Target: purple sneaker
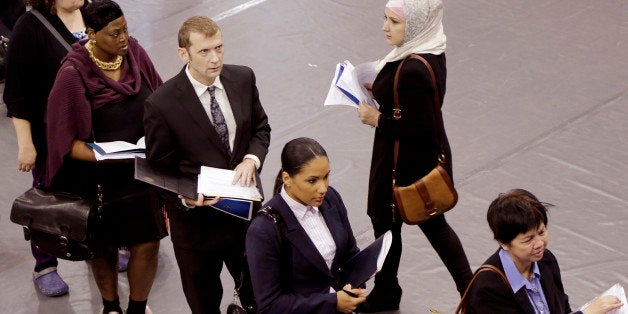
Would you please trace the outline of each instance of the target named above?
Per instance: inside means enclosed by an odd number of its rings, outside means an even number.
[[[43,294],[49,297],[53,297],[65,295],[69,292],[69,287],[58,274],[56,267],[49,267],[41,271],[33,273],[33,279],[35,283],[41,292]]]
[[[130,251],[129,251],[125,249],[119,249],[118,252],[118,271],[121,272],[125,272],[127,269],[130,255]]]

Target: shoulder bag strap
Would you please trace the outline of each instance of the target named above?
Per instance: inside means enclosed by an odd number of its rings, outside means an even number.
[[[60,43],[66,48],[68,52],[72,50],[71,46],[66,42],[60,34],[50,23],[42,14],[35,9],[31,9],[30,12],[42,23],[59,42]]]
[[[287,226],[282,216],[278,210],[268,205],[266,205],[257,212],[257,215],[264,215],[268,217],[276,224],[279,230],[281,246],[280,267],[281,270],[285,270],[287,274],[291,273],[292,266],[291,255],[291,250],[292,250],[290,241],[287,238]],[[282,284],[289,288],[292,284],[291,282],[292,280],[291,275],[283,278]]]
[[[507,287],[510,287],[508,280],[504,273],[497,267],[488,264],[484,264],[478,269],[469,283],[456,309],[454,313],[457,314],[461,314],[466,312],[467,305],[466,303],[467,295],[471,287],[476,279],[480,273],[487,271],[494,272],[498,274]]]
[[[439,163],[445,163],[445,156],[442,141],[442,136],[441,131],[444,127],[443,125],[442,114],[438,89],[436,82],[436,78],[433,69],[427,60],[417,54],[411,54],[403,60],[402,60],[397,69],[395,74],[393,88],[394,103],[393,114],[393,119],[398,121],[401,117],[401,110],[399,102],[398,89],[398,82],[401,69],[406,60],[411,59],[417,59],[424,63],[430,73],[432,84],[434,91],[434,98],[433,102],[434,106],[434,116],[437,123],[437,136],[441,152],[439,155]],[[393,180],[393,186],[395,183],[395,174],[399,148],[399,141],[397,139],[394,145],[394,155]]]

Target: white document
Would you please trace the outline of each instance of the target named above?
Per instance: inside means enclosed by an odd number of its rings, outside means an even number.
[[[144,137],[141,137],[135,144],[123,141],[102,142],[86,143],[93,151],[97,160],[116,159],[132,159],[136,156],[145,158],[145,152],[146,146]]]
[[[94,154],[97,161],[108,160],[129,159],[134,159],[135,157],[146,158],[144,153],[112,153],[103,155],[99,153],[96,151],[94,151]]]
[[[628,305],[624,289],[618,282],[610,288],[599,296],[612,295],[618,298],[622,302],[623,306],[619,309],[607,312],[607,314],[628,314]],[[587,303],[580,309],[581,311],[594,301],[592,300]]]
[[[387,231],[384,235],[384,238],[382,244],[382,248],[378,256],[377,261],[377,272],[379,272],[382,268],[392,243],[392,235],[391,231]]]
[[[221,197],[243,199],[255,201],[261,201],[262,197],[258,190],[255,186],[242,187],[239,182],[234,185],[232,182],[235,175],[235,171],[231,170],[202,166],[198,179],[198,185],[197,192],[206,196],[217,196]]]
[[[372,83],[377,73],[375,71],[374,62],[364,63],[355,67],[347,60],[337,64],[334,76],[332,79],[328,93],[323,106],[340,105],[346,105],[358,108],[359,101],[365,101],[372,105],[376,105],[370,96],[369,92],[364,86],[365,83]]]

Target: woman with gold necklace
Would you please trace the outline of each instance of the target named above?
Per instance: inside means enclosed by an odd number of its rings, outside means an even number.
[[[112,0],[94,0],[84,8],[84,18],[89,38],[73,45],[73,49],[64,59],[49,97],[47,111],[48,153],[45,183],[53,189],[70,192],[87,197],[95,197],[98,187],[102,185],[102,193],[105,205],[103,212],[102,226],[105,233],[101,244],[107,253],[91,261],[92,270],[103,301],[103,313],[122,313],[119,298],[116,265],[116,247],[128,246],[131,254],[127,271],[130,290],[127,313],[150,313],[146,301],[156,273],[159,240],[167,235],[163,216],[158,199],[151,188],[133,178],[134,168],[132,159],[111,162],[97,161],[93,151],[87,146],[86,142],[126,141],[134,143],[144,135],[142,119],[144,101],[162,82],[146,52],[135,39],[128,35],[127,24],[120,7]]]

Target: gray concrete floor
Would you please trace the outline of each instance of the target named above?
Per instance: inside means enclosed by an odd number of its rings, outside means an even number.
[[[541,199],[557,205],[551,209],[549,228],[551,245],[561,264],[563,280],[574,309],[617,282],[628,288],[628,250],[624,242],[628,237],[628,96],[628,66],[625,55],[628,36],[628,2],[621,0],[597,1],[472,1],[446,0],[445,23],[449,76],[443,116],[453,149],[456,184],[460,194],[459,205],[446,216],[461,239],[474,269],[497,248],[484,219],[487,206],[498,193],[517,186],[531,190]],[[299,136],[309,136],[321,142],[329,152],[332,165],[331,183],[343,194],[354,230],[361,246],[372,240],[372,232],[365,208],[373,129],[360,123],[353,108],[343,106],[326,109],[322,106],[336,62],[347,59],[356,64],[381,58],[389,51],[380,29],[385,1],[365,0],[292,0],[120,1],[132,33],[146,49],[165,80],[173,76],[183,65],[176,55],[176,34],[182,21],[193,14],[214,17],[222,27],[226,53],[224,62],[249,65],[256,71],[261,98],[273,127],[272,142],[261,179],[267,192],[279,167],[279,153],[285,142]],[[0,173],[4,174],[0,196],[0,313],[97,313],[101,300],[86,263],[61,261],[58,270],[70,286],[70,294],[57,298],[43,297],[31,281],[33,258],[18,226],[8,220],[12,200],[30,185],[30,175],[16,171],[16,139],[10,119],[0,119]],[[418,228],[406,226],[400,278],[404,293],[399,313],[426,313],[430,306],[447,313],[452,313],[458,300],[452,279]],[[162,240],[159,270],[148,302],[154,313],[188,313],[170,240]],[[125,305],[129,288],[124,274],[120,274],[121,299]],[[233,281],[224,275],[225,291],[229,291]],[[223,311],[231,298],[228,292],[223,296]]]

